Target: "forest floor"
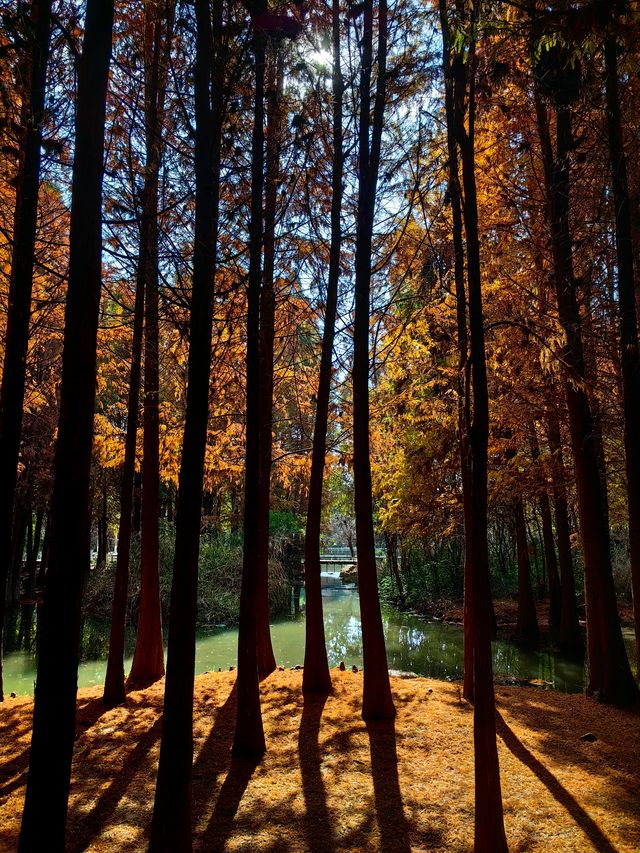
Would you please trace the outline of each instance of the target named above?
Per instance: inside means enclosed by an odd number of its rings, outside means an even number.
[[[471,851],[473,828],[472,709],[460,698],[458,685],[423,678],[391,680],[397,709],[396,724],[365,724],[359,715],[363,674],[333,671],[334,693],[325,701],[302,701],[300,671],[277,671],[260,686],[268,752],[258,767],[229,759],[235,713],[235,672],[197,676],[194,714],[195,756],[193,784],[195,849],[201,851],[423,851]],[[640,713],[613,709],[578,696],[498,686],[498,736],[506,828],[512,853],[579,851],[623,852],[640,850]],[[68,851],[144,851],[151,814],[160,735],[163,682],[146,690],[129,693],[127,705],[105,712],[97,687],[79,691],[77,735],[68,823]],[[24,794],[32,708],[29,698],[6,699],[0,718],[0,851],[15,849]],[[589,732],[596,740],[580,739]]]

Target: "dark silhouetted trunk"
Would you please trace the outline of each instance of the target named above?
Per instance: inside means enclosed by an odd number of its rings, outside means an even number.
[[[305,630],[305,652],[303,678],[303,692],[326,694],[332,689],[326,650],[321,592],[320,537],[323,484],[331,386],[333,351],[337,307],[342,233],[341,222],[343,167],[344,162],[342,121],[343,99],[343,82],[340,58],[340,0],[332,0],[332,30],[333,64],[332,91],[333,95],[331,237],[326,301],[315,419],[304,550],[306,611]]]
[[[458,434],[460,455],[463,505],[466,530],[471,522],[470,479],[471,466],[469,440],[466,430],[468,414],[465,410],[468,399],[469,384],[467,379],[468,357],[468,337],[466,297],[464,279],[465,271],[462,215],[458,155],[454,130],[456,112],[463,108],[465,88],[465,73],[461,53],[451,54],[450,34],[445,0],[440,0],[439,6],[440,20],[443,42],[443,68],[445,87],[445,106],[447,130],[448,176],[452,215],[452,238],[454,257],[454,279],[455,283],[458,359],[457,396]],[[465,536],[464,589],[464,667],[463,696],[468,701],[473,702],[473,643],[471,577],[473,558],[469,551],[469,537]]]
[[[28,551],[27,566],[27,587],[26,594],[29,599],[34,599],[36,594],[36,590],[37,572],[38,568],[37,563],[42,531],[42,526],[44,514],[42,510],[38,510],[36,514],[35,525],[31,545]]]
[[[594,435],[594,420],[590,402],[584,383],[586,373],[581,324],[572,259],[572,238],[569,219],[569,163],[573,142],[570,106],[559,106],[556,112],[556,150],[554,158],[550,137],[547,113],[540,96],[536,91],[536,109],[549,205],[553,264],[559,319],[567,339],[561,353],[567,373],[564,381],[575,470],[581,535],[584,557],[585,589],[587,616],[587,642],[589,662],[589,678],[588,693],[603,701],[624,705],[637,700],[638,690],[633,678],[622,637],[612,573],[607,507]]]
[[[257,487],[260,467],[260,433],[259,424],[260,368],[259,345],[261,270],[263,231],[265,34],[259,26],[253,26],[253,44],[255,77],[251,183],[251,206],[249,236],[249,271],[247,291],[246,402],[245,492],[244,499],[243,538],[244,542],[238,644],[237,712],[233,748],[233,755],[251,759],[259,758],[266,749],[261,713],[256,646],[256,609],[259,507],[259,492]],[[254,14],[265,14],[266,0],[260,0],[251,6]]]
[[[47,512],[46,520],[44,528],[44,533],[41,554],[41,558],[36,581],[37,587],[41,589],[44,587],[48,561],[50,536],[51,520],[50,512]]]
[[[100,509],[97,528],[97,544],[96,569],[103,569],[106,567],[108,544],[107,495],[106,479],[103,476],[103,480],[101,492]]]
[[[193,756],[193,702],[199,546],[209,399],[209,379],[211,358],[212,306],[216,259],[224,66],[220,36],[222,21],[222,3],[216,4],[214,34],[212,30],[210,0],[196,0],[197,33],[195,79],[195,115],[196,119],[195,162],[196,192],[193,285],[191,305],[187,403],[177,503],[176,536],[170,610],[168,654],[161,749],[150,841],[150,851],[188,851],[192,849],[191,826],[191,776]],[[211,83],[215,102],[211,108]]]
[[[373,53],[373,0],[365,0],[360,78],[360,106],[358,136],[358,198],[355,258],[355,300],[353,378],[353,401],[354,483],[358,578],[362,628],[364,679],[362,716],[368,720],[394,718],[395,709],[391,693],[377,583],[377,571],[373,522],[369,427],[369,377],[370,367],[369,348],[370,292],[372,260],[372,238],[386,89],[387,14],[386,0],[380,0],[378,7],[377,80],[372,126],[370,114]]]
[[[548,577],[550,605],[549,612],[549,625],[554,629],[559,629],[561,606],[561,585],[555,548],[550,501],[545,485],[540,491],[538,500],[542,525],[542,534],[544,559]],[[535,425],[532,421],[530,425],[530,442],[532,458],[536,465],[540,466],[540,450]],[[540,473],[542,482],[546,482],[545,473],[541,469]]]
[[[124,654],[129,567],[133,516],[133,501],[139,397],[140,389],[144,302],[144,279],[141,273],[139,261],[134,308],[131,363],[127,407],[127,423],[124,459],[121,477],[120,508],[118,535],[118,549],[114,585],[108,659],[103,698],[106,707],[112,707],[126,701],[124,666]]]
[[[469,444],[469,488],[471,493],[469,511],[465,512],[467,553],[473,559],[470,582],[472,602],[474,689],[475,816],[474,845],[476,853],[501,853],[508,850],[504,828],[499,766],[496,741],[495,712],[491,648],[491,599],[487,529],[487,484],[489,408],[483,319],[481,273],[475,169],[475,74],[476,64],[475,39],[472,34],[464,61],[465,86],[458,94],[460,104],[455,117],[455,135],[460,154],[464,198],[463,215],[466,240],[469,332],[470,388],[465,406],[467,421],[465,429]],[[479,13],[479,3],[473,3],[467,20],[458,22],[475,34]],[[467,121],[465,125],[464,95],[468,92]],[[457,12],[467,14],[463,3],[459,3]]]
[[[640,677],[640,361],[631,221],[629,194],[619,101],[616,39],[612,36],[605,41],[605,55],[607,120],[612,176],[613,196],[616,224],[616,241],[618,265],[618,285],[620,321],[621,366],[624,402],[624,433],[628,500],[629,542],[638,673]]]
[[[534,646],[538,644],[539,638],[539,632],[535,602],[531,580],[526,525],[522,497],[514,500],[513,511],[516,543],[518,574],[518,608],[515,638],[520,644]]]
[[[556,411],[552,409],[547,416],[547,433],[552,465],[553,497],[555,512],[555,519],[561,587],[561,601],[558,643],[561,650],[570,653],[583,652],[584,644],[579,624],[575,584],[575,579],[571,547],[570,523],[566,490],[566,478],[562,450],[560,427]]]
[[[28,86],[23,98],[23,113],[25,120],[23,144],[16,182],[16,200],[13,226],[10,282],[0,399],[0,701],[4,700],[2,670],[2,644],[7,580],[10,568],[14,502],[22,427],[25,379],[37,220],[42,130],[50,32],[51,0],[31,0],[28,42]]]
[[[111,48],[113,5],[109,0],[88,0],[82,54],[77,65],[76,133],[71,202],[70,243],[60,406],[52,502],[50,554],[40,626],[39,653],[30,760],[19,846],[20,853],[63,850],[75,725],[78,660],[83,582],[89,566],[91,524],[90,507],[90,473],[96,381],[96,346],[101,284],[101,203],[106,92]]]
[[[18,603],[21,597],[22,585],[23,563],[27,533],[31,518],[31,511],[29,503],[19,502],[16,507],[12,534],[11,538],[12,544],[9,581],[7,592],[7,599],[10,606]]]
[[[140,685],[152,683],[164,675],[164,661],[159,578],[159,524],[160,502],[159,441],[159,305],[158,232],[158,185],[163,146],[162,140],[165,92],[166,67],[170,45],[173,10],[171,3],[161,10],[148,0],[144,8],[145,102],[145,132],[146,160],[141,213],[142,217],[140,259],[144,281],[145,316],[144,323],[144,384],[141,540],[140,575],[141,581],[136,643],[130,677],[131,682]]]
[[[262,679],[275,670],[276,662],[272,646],[269,622],[269,518],[271,486],[274,365],[274,345],[276,300],[274,288],[274,275],[276,242],[275,235],[277,196],[280,176],[280,152],[283,127],[282,102],[284,75],[282,49],[274,44],[273,57],[273,74],[267,95],[267,138],[266,145],[264,217],[264,265],[260,298],[260,413],[260,443],[259,503],[256,626],[257,659],[259,675]]]

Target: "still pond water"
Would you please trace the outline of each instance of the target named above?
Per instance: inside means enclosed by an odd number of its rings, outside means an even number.
[[[463,637],[461,627],[429,621],[419,616],[384,607],[383,614],[389,668],[436,678],[460,679],[463,672]],[[562,692],[581,692],[585,682],[583,661],[564,657],[548,647],[535,651],[522,650],[507,640],[500,639],[493,642],[493,666],[496,679],[539,680]],[[343,660],[349,667],[362,665],[361,630],[357,589],[326,589],[323,593],[326,637],[329,663],[332,668]],[[5,693],[31,694],[36,673],[35,642],[37,615],[33,606],[24,606],[7,621],[4,669]],[[107,623],[86,619],[83,623],[78,684],[83,687],[101,684],[105,676],[109,634]],[[196,673],[227,668],[236,664],[237,629],[213,627],[199,630],[196,653]],[[288,667],[303,663],[304,653],[304,614],[276,620],[272,625],[272,640],[277,662]],[[135,638],[132,631],[127,639],[125,672],[130,666]],[[624,629],[626,643],[632,660],[633,634],[631,629]]]

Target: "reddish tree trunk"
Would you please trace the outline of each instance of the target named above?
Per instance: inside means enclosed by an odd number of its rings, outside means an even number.
[[[624,434],[628,500],[629,542],[638,673],[640,678],[640,357],[638,339],[638,326],[629,194],[619,101],[616,39],[612,36],[605,41],[605,55],[607,119],[616,228],[621,359],[624,405]]]
[[[585,567],[585,592],[587,611],[587,641],[589,661],[589,679],[588,692],[603,701],[625,705],[637,700],[638,690],[632,675],[622,637],[612,574],[607,506],[594,436],[594,420],[589,398],[584,386],[586,372],[581,326],[572,258],[572,238],[569,221],[569,160],[573,142],[570,107],[562,106],[557,109],[555,158],[551,144],[546,111],[540,97],[536,92],[536,107],[551,220],[550,224],[554,272],[559,318],[567,339],[562,354],[568,373],[564,383],[576,477],[581,534]]]
[[[259,508],[259,491],[257,487],[260,467],[260,440],[259,417],[260,375],[259,347],[261,268],[261,258],[263,235],[265,35],[261,28],[254,26],[253,43],[255,77],[250,228],[249,233],[249,272],[247,292],[246,403],[246,441],[243,533],[244,547],[239,622],[238,648],[237,709],[233,748],[233,755],[253,759],[261,757],[266,748],[261,714],[256,645],[256,610]],[[252,13],[266,13],[266,0],[260,0],[251,6]]]
[[[82,55],[77,66],[78,85],[70,231],[70,248],[60,406],[51,515],[51,548],[40,627],[38,668],[29,770],[19,846],[20,853],[63,850],[75,724],[78,658],[83,580],[88,568],[90,544],[90,474],[96,379],[96,348],[101,282],[101,202],[106,91],[111,48],[113,5],[109,0],[88,0]]]
[[[141,685],[152,683],[164,675],[164,661],[159,576],[159,524],[160,502],[159,441],[159,350],[158,189],[159,173],[162,156],[162,131],[165,92],[163,66],[167,60],[170,42],[169,29],[172,12],[168,13],[167,22],[157,8],[147,1],[144,12],[145,90],[145,134],[146,156],[142,206],[142,218],[145,223],[140,250],[144,280],[145,315],[144,330],[144,379],[141,544],[140,572],[141,582],[136,644],[130,676],[131,682]]]
[[[472,555],[471,586],[473,616],[475,797],[474,845],[476,853],[500,853],[507,850],[503,816],[499,765],[496,742],[495,711],[491,648],[491,600],[487,530],[487,484],[489,409],[482,302],[482,294],[474,145],[475,121],[475,40],[472,35],[466,58],[465,67],[468,83],[468,121],[465,127],[464,108],[457,110],[455,132],[461,160],[464,198],[463,213],[466,239],[471,393],[469,403],[466,431],[469,438],[470,473],[469,486],[471,493],[470,510],[465,519],[470,522],[464,533],[468,539],[468,554]],[[472,34],[476,31],[480,3],[473,3],[467,23]],[[464,104],[464,91],[460,98]]]
[[[42,129],[50,32],[51,0],[33,0],[30,10],[29,59],[28,87],[23,102],[25,119],[24,144],[16,182],[16,202],[14,215],[9,297],[0,398],[0,702],[4,699],[2,669],[2,646],[7,580],[10,568],[12,548],[11,544],[18,459],[21,439],[26,367],[37,219]]]
[[[209,402],[213,292],[215,276],[220,170],[220,154],[224,57],[220,40],[222,5],[217,3],[215,35],[212,31],[210,0],[196,0],[197,41],[196,46],[195,91],[196,138],[195,158],[196,192],[193,286],[191,305],[187,405],[177,503],[176,538],[170,612],[168,655],[161,748],[150,841],[150,851],[188,851],[192,849],[191,826],[191,778],[193,755],[193,705],[199,545]],[[211,109],[211,81],[213,85],[214,105]],[[216,50],[214,72],[213,46]]]
[[[366,720],[394,718],[395,712],[390,686],[383,629],[378,592],[372,508],[372,492],[369,433],[369,339],[372,238],[385,94],[387,19],[386,0],[381,0],[378,7],[378,41],[377,60],[378,76],[372,128],[370,118],[371,96],[371,70],[373,59],[373,0],[365,0],[360,79],[360,102],[358,156],[358,200],[355,260],[355,295],[353,385],[354,481],[358,577],[362,628],[364,679],[362,716]]]
[[[340,58],[340,0],[332,0],[333,86],[333,134],[331,225],[331,239],[321,358],[318,385],[304,551],[306,611],[305,632],[305,652],[303,678],[303,692],[327,695],[332,690],[326,650],[321,592],[320,539],[323,481],[325,461],[338,290],[342,233],[341,222],[343,167],[344,162],[342,120],[343,98],[343,82]]]

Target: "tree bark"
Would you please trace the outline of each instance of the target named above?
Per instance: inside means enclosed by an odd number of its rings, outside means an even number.
[[[259,492],[257,487],[260,465],[259,399],[260,391],[260,366],[259,361],[260,293],[262,274],[263,215],[265,34],[259,26],[253,26],[253,43],[255,82],[252,145],[251,206],[249,236],[249,272],[247,292],[246,403],[246,440],[243,533],[244,548],[240,604],[238,646],[237,710],[233,749],[234,756],[255,760],[262,756],[266,748],[261,714],[256,644],[257,549],[259,517]],[[249,7],[253,15],[266,13],[266,0],[256,0]]]
[[[469,440],[466,429],[468,417],[466,409],[469,390],[467,381],[468,349],[467,309],[465,287],[465,266],[458,152],[455,137],[455,113],[463,107],[465,87],[465,72],[462,57],[458,52],[452,56],[446,2],[439,0],[439,11],[443,45],[443,66],[445,89],[445,109],[447,129],[447,150],[449,161],[448,173],[452,215],[452,238],[454,257],[454,279],[455,285],[458,356],[457,397],[458,432],[464,518],[466,530],[472,522],[470,478],[471,468]],[[472,577],[473,556],[470,552],[470,539],[465,535],[464,592],[463,626],[464,636],[464,665],[463,696],[468,702],[473,702],[473,628],[471,583]]]
[[[586,371],[580,317],[572,259],[572,238],[569,220],[570,199],[569,159],[573,141],[570,106],[559,106],[556,110],[556,150],[554,158],[549,132],[547,112],[536,90],[536,109],[550,213],[550,225],[554,273],[559,319],[567,338],[561,355],[566,369],[565,387],[578,497],[578,506],[585,567],[585,591],[587,615],[587,642],[589,662],[589,682],[587,693],[607,702],[624,706],[637,700],[638,692],[630,668],[621,632],[611,564],[608,516],[595,439],[593,413],[585,385]]]
[[[544,557],[548,576],[550,605],[549,612],[549,624],[552,629],[558,629],[560,624],[561,602],[561,583],[558,571],[558,563],[556,557],[550,501],[546,486],[545,484],[539,494],[538,500],[542,524],[542,534]],[[534,421],[530,425],[530,442],[532,459],[536,465],[540,466],[540,449]],[[541,471],[542,481],[546,483],[545,471]]]
[[[519,497],[514,501],[513,512],[516,542],[518,573],[518,611],[515,637],[521,645],[536,646],[539,641],[539,630],[535,602],[531,580],[530,566],[523,500]]]
[[[464,108],[457,109],[455,133],[461,159],[464,200],[463,215],[466,238],[470,369],[471,390],[467,407],[470,469],[469,484],[471,495],[468,517],[469,525],[465,532],[473,562],[470,581],[473,613],[475,799],[474,841],[476,853],[497,853],[508,850],[504,827],[499,765],[496,742],[495,711],[491,648],[491,598],[487,531],[489,406],[485,349],[477,197],[475,175],[475,70],[476,66],[475,33],[479,16],[479,3],[474,3],[465,22],[472,34],[468,46],[465,64],[466,78],[461,100],[464,105],[464,93],[468,91],[467,126]],[[458,11],[467,14],[463,3],[458,3]]]
[[[355,295],[353,385],[354,479],[358,576],[362,629],[364,677],[362,716],[366,720],[391,719],[396,715],[391,693],[378,591],[373,522],[369,427],[369,339],[372,238],[386,85],[387,13],[386,0],[380,0],[378,7],[377,83],[372,127],[370,118],[371,98],[371,72],[373,60],[373,0],[365,0],[360,79],[360,107],[358,137],[358,198],[355,258]]]
[[[7,581],[10,565],[14,502],[22,427],[24,395],[37,220],[42,130],[50,34],[51,0],[32,0],[30,19],[31,31],[30,36],[28,91],[24,95],[24,113],[26,120],[23,151],[17,175],[7,323],[4,345],[4,359],[0,392],[0,702],[4,699],[2,669],[2,645]]]
[[[113,5],[109,0],[88,0],[82,54],[77,67],[78,84],[70,230],[70,248],[60,406],[51,515],[51,546],[40,629],[39,656],[29,768],[19,847],[20,852],[63,851],[75,723],[78,658],[83,580],[88,569],[90,542],[90,474],[96,379],[96,345],[101,283],[101,202],[106,91],[111,49]]]
[[[629,191],[619,102],[616,39],[610,35],[605,42],[605,60],[607,119],[616,228],[616,242],[618,266],[618,297],[620,326],[621,365],[624,407],[624,435],[628,504],[629,542],[638,673],[640,678],[640,357],[638,339],[638,326]]]
[[[343,192],[342,187],[344,165],[342,117],[344,88],[340,57],[340,0],[332,0],[332,37],[333,59],[332,94],[333,94],[331,236],[327,287],[321,357],[318,384],[304,550],[306,611],[305,630],[305,651],[303,677],[303,692],[326,695],[332,690],[326,650],[321,590],[320,541],[323,484],[331,386],[333,352],[337,307],[342,235],[341,218]]]
[[[259,506],[256,621],[256,635],[258,670],[261,679],[267,676],[277,668],[272,646],[269,621],[269,521],[271,485],[274,367],[274,346],[276,299],[274,288],[274,276],[276,241],[275,235],[277,196],[280,174],[280,153],[283,127],[282,100],[284,80],[282,48],[274,44],[273,57],[273,74],[267,94],[267,124],[264,214],[264,258],[260,304],[259,356],[260,360],[260,439]]]
[[[193,284],[191,304],[187,404],[177,502],[176,535],[170,610],[168,655],[161,748],[150,840],[150,851],[190,851],[192,847],[191,826],[191,778],[193,755],[193,702],[199,546],[209,403],[213,301],[217,248],[224,68],[225,60],[221,42],[222,4],[216,4],[214,31],[212,31],[210,0],[196,0],[197,39],[196,44],[195,91],[196,139],[195,158],[196,194]],[[211,108],[211,82],[214,101]]]
[[[141,258],[139,258],[134,308],[131,363],[127,407],[127,423],[124,459],[121,477],[120,510],[118,533],[118,549],[114,583],[108,660],[103,697],[104,703],[108,708],[126,702],[124,666],[124,655],[129,568],[133,515],[133,500],[141,368],[144,304],[144,278],[141,272]]]
[[[168,2],[163,14],[151,0],[146,1],[144,11],[145,99],[145,134],[146,156],[142,206],[142,219],[140,255],[144,279],[145,319],[144,326],[144,377],[141,542],[140,574],[141,582],[136,644],[129,680],[138,685],[150,684],[164,676],[164,660],[159,575],[159,523],[160,501],[159,440],[159,306],[158,231],[158,186],[163,147],[162,133],[165,95],[166,65],[170,48],[173,5]]]

